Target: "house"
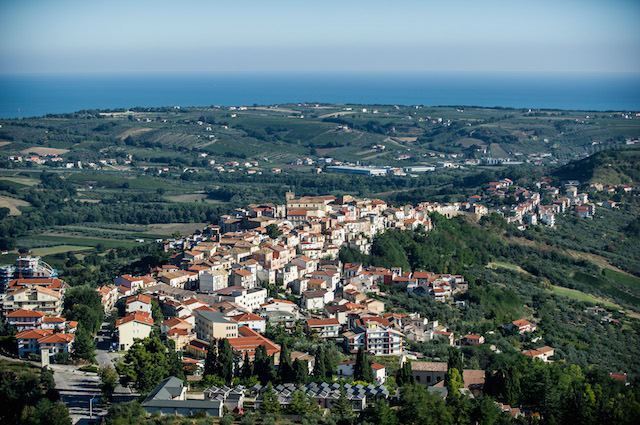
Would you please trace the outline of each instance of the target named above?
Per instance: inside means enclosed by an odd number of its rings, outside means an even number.
[[[18,353],[21,358],[30,354],[40,354],[40,347],[38,341],[39,339],[52,334],[53,332],[49,330],[37,329],[30,329],[17,333],[15,336],[17,342],[18,348]]]
[[[461,344],[469,345],[473,345],[484,344],[485,340],[484,336],[470,334],[466,336],[461,338],[460,343],[461,341]]]
[[[230,316],[229,319],[238,323],[239,326],[246,326],[255,331],[260,333],[264,333],[266,328],[266,319],[262,317],[252,313],[244,313],[238,315]]]
[[[264,346],[269,356],[273,355],[275,365],[279,365],[280,355],[280,347],[272,342],[268,339],[246,326],[241,326],[238,331],[238,337],[234,338],[229,338],[229,342],[235,354],[243,358],[246,353],[248,355],[250,360],[254,360],[257,347]]]
[[[220,299],[226,301],[237,304],[239,306],[251,312],[259,309],[261,305],[265,303],[267,296],[267,292],[266,288],[258,288],[248,289],[238,286],[232,286],[216,292]]]
[[[551,363],[550,357],[554,356],[554,349],[548,346],[544,346],[537,349],[526,351],[523,354],[528,357],[541,359],[544,363]]]
[[[355,360],[350,360],[338,364],[337,374],[340,378],[345,377],[352,377],[354,372]],[[375,382],[377,385],[383,384],[386,379],[386,370],[385,366],[375,362],[371,362],[371,366],[373,370]]]
[[[522,334],[526,332],[533,332],[537,329],[536,325],[524,319],[521,319],[517,320],[512,322],[512,323],[505,325],[505,329],[513,329],[517,328],[520,334]]]
[[[186,394],[187,389],[184,385],[183,380],[176,377],[168,377],[158,384],[146,398],[142,403],[142,406],[148,414],[191,416],[204,413],[216,417],[221,417],[224,413],[223,409],[224,403],[218,400],[195,400],[187,399]]]
[[[195,327],[197,338],[206,341],[211,341],[212,339],[225,338],[236,338],[238,335],[238,323],[231,320],[218,311],[214,311],[203,309],[199,309],[195,311]]]
[[[37,341],[40,347],[40,350],[45,349],[49,350],[50,355],[61,354],[70,354],[72,349],[73,344],[74,336],[73,334],[60,333],[52,333],[54,334],[47,335],[41,338]]]
[[[243,268],[232,269],[229,280],[230,285],[240,286],[246,289],[252,289],[256,287],[257,278],[256,280],[256,274],[255,274],[248,270]]]
[[[428,386],[432,386],[444,380],[448,368],[446,362],[411,362],[411,368],[414,382]]]
[[[306,329],[308,333],[315,332],[319,338],[325,339],[338,337],[340,332],[340,324],[337,318],[327,318],[323,319],[306,319]]]
[[[118,298],[118,288],[114,285],[106,285],[95,289],[101,295],[102,301],[103,307],[104,305],[105,314],[109,313],[111,309],[113,309]]]
[[[221,401],[229,412],[239,412],[243,410],[245,388],[242,386],[236,386],[235,388],[231,388],[224,386],[220,388],[213,386],[204,391],[204,400],[212,400]]]
[[[143,339],[149,336],[153,327],[154,322],[149,313],[141,312],[136,312],[130,313],[124,317],[117,320],[116,325],[118,336],[118,346],[120,351],[128,350],[133,344],[135,339]]]
[[[53,286],[42,286],[36,283],[31,285],[13,285],[13,281],[10,285],[10,290],[6,295],[2,303],[2,310],[5,317],[10,313],[22,309],[40,311],[47,315],[55,317],[59,316],[62,310],[62,303],[63,291],[51,287]],[[24,281],[38,281],[43,280],[47,282],[54,280],[61,281],[58,279],[24,279]]]
[[[42,328],[43,319],[46,314],[40,311],[21,309],[9,313],[6,317],[7,324],[12,327],[16,328],[18,332],[30,329],[38,329]]]
[[[209,293],[214,292],[229,286],[229,276],[227,271],[223,270],[213,270],[211,271],[206,271],[200,275],[199,286],[201,292]]]
[[[303,292],[300,301],[302,309],[310,310],[323,309],[326,303],[331,302],[334,298],[334,293],[323,290],[318,290],[314,291],[307,291]]]
[[[151,313],[151,297],[144,295],[140,294],[128,298],[125,305],[126,309],[126,313],[130,313],[138,311],[149,313]]]

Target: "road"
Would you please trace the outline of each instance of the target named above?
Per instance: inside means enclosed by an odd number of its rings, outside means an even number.
[[[59,365],[50,365],[53,371],[57,389],[60,393],[61,399],[69,409],[73,424],[90,424],[92,416],[94,421],[98,417],[106,414],[108,407],[93,405],[92,413],[90,410],[89,399],[101,397],[99,374],[80,371],[77,366]],[[114,368],[122,354],[108,352],[111,342],[108,330],[108,323],[104,322],[98,334],[97,341],[96,359],[100,367],[109,364]],[[118,384],[114,394],[114,400],[117,402],[131,400],[136,394]]]
[[[100,380],[96,373],[85,372],[78,370],[77,366],[61,365],[51,365],[50,367],[54,372],[54,379],[62,401],[68,406],[72,423],[77,424],[90,423],[91,416],[89,403],[91,398],[99,398],[101,393],[99,388]],[[106,415],[106,408],[93,405],[92,414],[94,421],[98,416]]]

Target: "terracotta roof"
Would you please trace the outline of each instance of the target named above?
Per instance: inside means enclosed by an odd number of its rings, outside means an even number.
[[[385,366],[375,362],[373,362],[372,361],[371,366],[374,370],[378,370],[385,369]]]
[[[122,318],[117,320],[116,326],[120,326],[127,323],[134,321],[150,325],[155,324],[149,313],[137,311],[129,314]]]
[[[524,319],[521,319],[511,322],[514,323],[512,324],[520,328],[523,327],[528,326],[532,326],[534,325],[530,322]]]
[[[126,304],[132,303],[138,301],[139,301],[146,304],[151,304],[151,299],[150,297],[145,295],[140,294],[134,296],[127,299]]]
[[[447,370],[447,362],[411,362],[411,366],[412,370],[417,371],[425,371],[446,372]]]
[[[7,314],[6,316],[7,318],[22,317],[44,317],[45,313],[38,311],[32,310],[20,309]]]
[[[337,318],[325,318],[323,319],[307,319],[306,321],[308,325],[308,326],[313,327],[318,326],[335,325],[339,325],[339,322]]]
[[[265,321],[267,320],[262,317],[252,313],[242,313],[244,314],[239,314],[234,316],[230,316],[229,319],[230,319],[237,322],[254,321]]]
[[[62,323],[66,322],[66,319],[61,317],[44,317],[43,320],[44,323]]]
[[[55,333],[50,335],[42,337],[43,338],[38,339],[38,343],[42,344],[45,343],[49,344],[64,343],[68,343],[74,340],[74,334]]]
[[[16,339],[38,339],[43,337],[52,333],[52,331],[44,329],[30,329],[32,330],[27,330],[17,333],[15,336]]]

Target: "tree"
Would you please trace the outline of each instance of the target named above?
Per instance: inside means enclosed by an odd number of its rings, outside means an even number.
[[[82,324],[79,324],[74,338],[73,345],[73,357],[77,359],[81,359],[85,360],[89,362],[95,362],[95,343],[92,337]]]
[[[293,380],[296,384],[303,385],[307,384],[309,375],[309,369],[308,362],[305,360],[295,359],[293,363],[293,370],[294,376]]]
[[[364,350],[364,346],[362,344],[359,348],[354,366],[354,379],[359,381],[363,381],[371,383],[375,381],[375,379],[371,363],[368,359],[366,354]]]
[[[121,384],[126,385],[129,383],[133,383],[136,389],[143,394],[150,392],[161,380],[169,376],[168,372],[169,368],[166,351],[166,347],[162,343],[157,337],[149,337],[142,340],[136,340],[123,359],[116,368],[121,377]]]
[[[243,363],[240,374],[241,374],[241,378],[246,380],[247,379],[251,378],[253,375],[253,366],[249,358],[248,352],[245,352]]]
[[[281,346],[279,373],[280,383],[289,383],[294,381],[294,372],[291,360],[291,357],[288,346],[285,341]]]
[[[100,368],[99,373],[101,380],[100,387],[102,394],[102,399],[107,402],[110,402],[113,398],[113,394],[117,385],[118,375],[111,365],[107,365]]]
[[[347,399],[343,386],[341,386],[339,398],[336,400],[331,409],[332,413],[336,414],[342,421],[349,421],[353,418],[354,414],[353,409],[351,405]]]
[[[399,403],[401,407],[398,413],[398,419],[401,424],[414,425],[449,425],[453,424],[453,418],[450,412],[446,408],[444,402],[439,396],[429,393],[423,385],[417,384],[403,386]]]
[[[374,406],[367,411],[368,420],[372,423],[378,425],[398,425],[398,419],[394,410],[392,409],[387,401],[383,399],[380,399],[375,402]]]
[[[282,233],[278,227],[277,225],[272,223],[273,224],[269,224],[266,228],[266,233],[271,239],[275,239],[281,235]]]
[[[277,396],[273,389],[273,385],[269,382],[266,387],[263,393],[263,397],[259,407],[259,411],[262,415],[271,413],[274,414],[279,414],[281,410],[281,406]]]
[[[216,372],[219,368],[218,361],[218,353],[217,349],[216,340],[212,339],[207,350],[204,367],[204,376],[216,374]]]
[[[399,387],[405,386],[406,385],[410,385],[414,383],[414,379],[413,377],[411,364],[410,360],[406,360],[403,365],[401,369],[398,370],[397,374],[396,381]]]
[[[313,370],[313,374],[314,378],[321,380],[325,379],[327,373],[326,369],[324,349],[320,346],[316,352],[315,361],[315,365]]]
[[[306,396],[306,395],[303,391],[298,389],[294,392],[290,403],[287,407],[286,412],[292,415],[298,415],[303,416],[313,411],[315,407],[315,402]]]
[[[447,366],[448,370],[453,368],[457,369],[460,375],[461,375],[464,368],[462,358],[461,351],[453,347],[449,347],[449,356],[447,362]],[[462,380],[463,384],[465,382]]]
[[[218,368],[216,373],[228,383],[230,384],[233,378],[233,355],[231,347],[227,338],[222,339],[218,340]]]
[[[63,314],[67,319],[77,321],[87,329],[90,333],[94,333],[98,331],[104,319],[104,310],[101,297],[93,288],[85,285],[71,288],[65,292],[64,303],[64,309]]]
[[[460,372],[455,368],[451,368],[446,372],[445,379],[445,385],[448,391],[447,400],[455,398],[459,398],[461,395],[459,390],[463,388],[464,386]]]

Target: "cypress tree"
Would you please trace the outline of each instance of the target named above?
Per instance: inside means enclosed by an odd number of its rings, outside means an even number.
[[[461,377],[463,373],[463,364],[461,352],[457,349],[453,347],[449,347],[449,357],[447,362],[448,370],[454,368],[458,370]]]
[[[249,356],[247,352],[245,352],[243,363],[241,370],[240,375],[242,379],[250,379],[253,374],[253,365],[250,361]]]
[[[215,374],[218,369],[218,360],[217,349],[215,340],[211,340],[208,348],[205,360],[204,371],[204,375],[211,375]]]
[[[399,387],[402,387],[408,385],[413,384],[414,381],[412,372],[411,363],[408,359],[404,363],[402,368],[398,370],[396,380]]]
[[[363,347],[364,346],[360,346],[357,354],[356,361],[354,367],[354,379],[356,380],[368,382],[374,382],[375,380],[371,363],[368,359]]]
[[[307,384],[308,380],[309,372],[308,362],[299,359],[295,359],[293,363],[294,376],[293,380],[296,384],[303,385]]]
[[[220,377],[224,379],[227,383],[231,383],[233,376],[233,355],[231,347],[227,338],[224,338],[218,341],[218,361],[219,373],[217,373]]]
[[[331,411],[338,416],[343,420],[349,421],[353,416],[353,409],[346,397],[345,391],[343,386],[341,386],[340,391],[340,396],[333,405]]]
[[[288,383],[293,382],[294,377],[293,374],[293,368],[291,360],[291,356],[288,347],[286,343],[283,343],[281,349],[280,357],[279,374],[279,378],[281,383]]]
[[[315,366],[313,372],[313,376],[318,379],[323,380],[325,379],[327,374],[325,362],[325,354],[321,345],[316,353],[315,362]]]

